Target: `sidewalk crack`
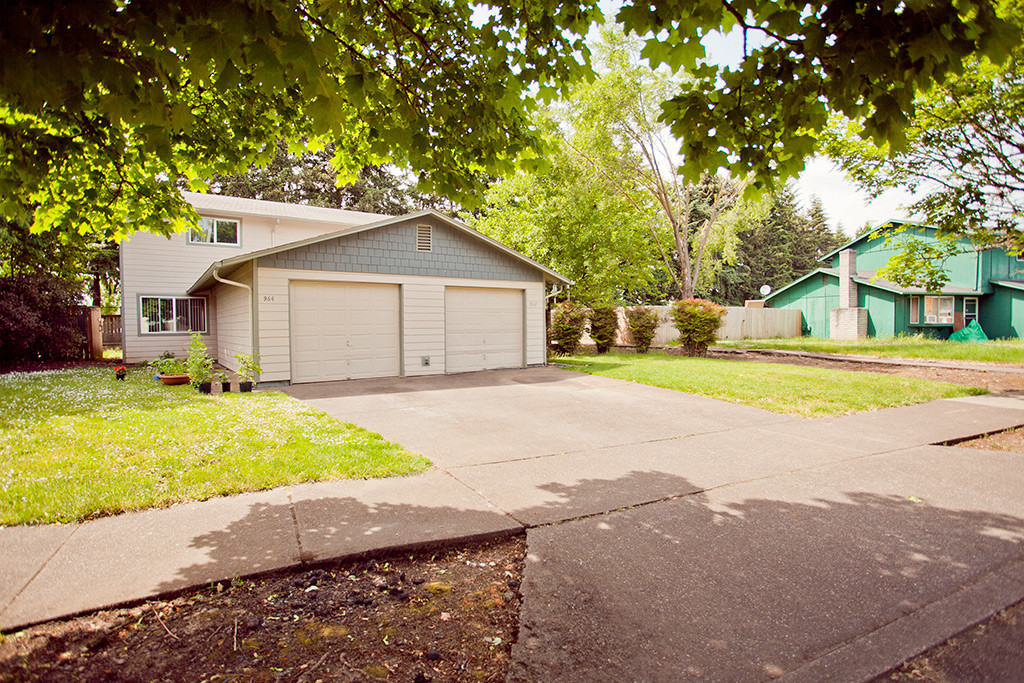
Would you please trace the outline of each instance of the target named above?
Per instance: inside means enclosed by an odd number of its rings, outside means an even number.
[[[308,553],[303,549],[300,531],[294,501],[292,497],[291,491],[287,494],[288,498],[289,510],[292,520],[296,543],[298,551],[298,562],[305,563],[312,561],[315,557],[312,553]]]
[[[81,528],[82,524],[78,524],[72,531],[54,550],[40,566],[37,570],[7,602],[0,607],[0,615],[6,612],[9,607],[19,598],[44,570],[50,564],[53,559],[76,533]]]
[[[521,526],[525,529],[531,526],[504,509],[493,501],[481,491],[475,488],[466,482],[462,480],[446,468],[438,468],[457,482],[482,498],[484,501]]]

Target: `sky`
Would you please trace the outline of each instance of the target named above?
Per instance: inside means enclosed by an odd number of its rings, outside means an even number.
[[[859,189],[829,158],[817,157],[808,161],[806,169],[793,185],[803,208],[808,208],[812,196],[816,195],[822,200],[831,228],[836,229],[838,225],[851,237],[866,224],[875,226],[891,218],[911,218],[910,213],[900,207],[912,201],[912,195],[906,191],[890,190],[873,199]],[[711,34],[703,40],[710,62],[720,65],[737,65],[742,57],[742,33],[737,30],[725,35]]]

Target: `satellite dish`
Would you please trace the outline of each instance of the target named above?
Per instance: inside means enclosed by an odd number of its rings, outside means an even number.
[[[766,296],[771,293],[772,289],[769,285],[766,284],[761,286],[759,291],[762,296]]]

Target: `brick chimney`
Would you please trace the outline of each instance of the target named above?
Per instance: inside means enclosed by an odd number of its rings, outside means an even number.
[[[853,279],[856,274],[856,252],[850,248],[839,252],[839,308],[853,308],[857,307],[857,285]]]

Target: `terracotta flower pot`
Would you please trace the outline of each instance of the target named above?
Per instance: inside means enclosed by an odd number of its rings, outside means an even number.
[[[166,385],[181,385],[189,382],[189,374],[181,374],[179,375],[158,375],[159,379]]]

